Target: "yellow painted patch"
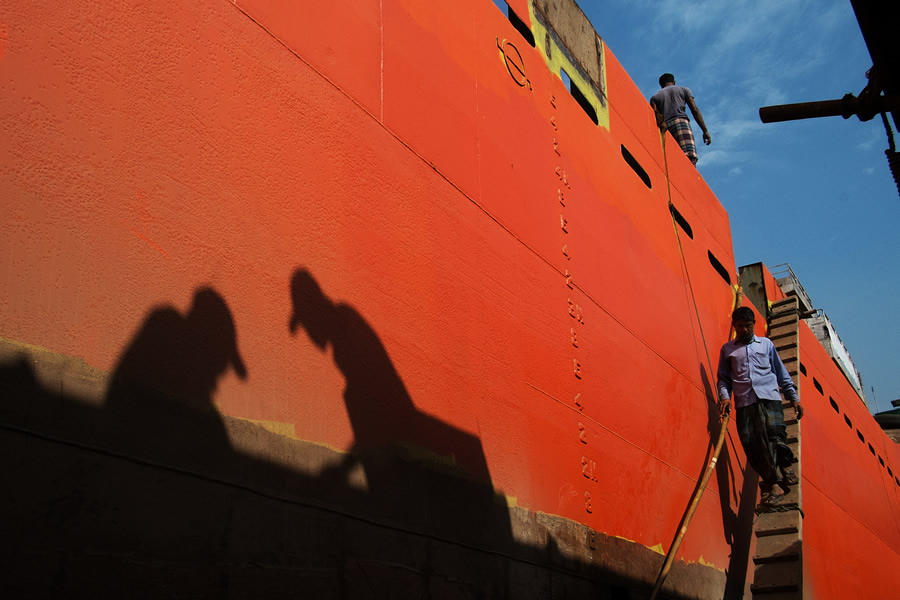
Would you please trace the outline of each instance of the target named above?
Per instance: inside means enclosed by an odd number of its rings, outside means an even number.
[[[300,440],[296,435],[295,425],[291,423],[287,423],[253,419],[238,417],[233,417],[245,421],[259,425],[269,432],[296,440]]]
[[[295,425],[291,423],[279,422],[246,418],[227,415],[228,418],[252,423],[260,426],[271,433],[291,439],[324,448],[340,454],[349,454],[346,450],[339,448],[327,443],[310,441],[299,438],[296,434]]]
[[[508,496],[500,492],[495,490],[494,494],[495,496],[495,501],[500,505],[505,506],[509,508],[513,508],[518,507],[518,501],[516,496]]]
[[[656,545],[648,548],[656,553],[665,556],[665,551],[664,553],[663,547],[661,543],[659,543]]]
[[[560,70],[564,70],[571,80],[581,91],[596,113],[599,126],[609,129],[609,113],[608,106],[601,101],[591,83],[580,74],[580,70],[568,60],[566,54],[548,34],[546,28],[538,21],[532,1],[528,3],[532,26],[532,31],[536,46],[551,72],[561,79]],[[600,77],[603,89],[606,89],[606,70],[605,43],[600,39],[602,56]],[[551,46],[550,58],[548,58],[547,49],[548,41]]]

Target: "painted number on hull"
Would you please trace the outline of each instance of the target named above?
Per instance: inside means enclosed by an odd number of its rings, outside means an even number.
[[[592,481],[597,481],[596,472],[596,462],[587,458],[587,457],[582,456],[582,473],[584,477]]]
[[[584,323],[582,311],[582,307],[574,302],[571,298],[568,298],[568,311],[571,317],[575,318],[579,323]]]

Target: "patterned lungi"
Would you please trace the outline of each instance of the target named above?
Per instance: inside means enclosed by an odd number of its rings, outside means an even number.
[[[697,150],[691,126],[690,120],[686,117],[674,117],[666,121],[667,128],[673,136],[692,163],[696,164],[698,160]]]
[[[787,444],[782,404],[781,400],[760,400],[746,407],[737,407],[737,427],[740,439],[749,463],[760,476],[764,484],[768,486],[781,481],[780,469],[791,466],[795,457]]]

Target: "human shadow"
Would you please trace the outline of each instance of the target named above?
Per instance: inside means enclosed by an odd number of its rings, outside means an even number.
[[[715,471],[723,523],[723,533],[727,543],[733,544],[736,515],[731,506],[732,491],[735,490],[735,475],[729,449],[730,433],[726,433],[726,438],[717,461]],[[707,411],[707,428],[711,440],[707,455],[708,460],[713,449],[714,443],[720,433],[723,421],[719,415],[717,403],[717,396],[705,366],[701,363],[700,368],[701,380],[703,385]]]
[[[114,429],[113,436],[122,448],[137,452],[149,452],[158,457],[162,455],[181,461],[186,456],[199,467],[204,457],[215,456],[231,448],[220,414],[213,403],[213,395],[220,379],[230,367],[240,379],[246,379],[247,371],[237,347],[237,332],[232,314],[221,294],[208,287],[195,290],[190,310],[184,316],[171,306],[158,306],[151,311],[117,362],[111,377],[105,403],[109,423]]]
[[[235,462],[223,420],[212,402],[217,383],[230,366],[243,379],[248,373],[239,353],[233,317],[223,298],[210,287],[196,289],[190,310],[184,315],[172,306],[156,306],[139,327],[109,377],[83,383],[91,393],[81,394],[72,389],[96,373],[81,361],[56,355],[20,352],[0,364],[3,469],[16,492],[0,497],[0,544],[8,589],[36,597],[164,596],[190,587],[183,565],[190,565],[204,576],[217,571],[216,562],[227,554],[233,499],[225,477]],[[33,366],[39,364],[47,371],[39,377]]]
[[[747,570],[750,550],[755,503],[755,490],[756,482],[751,471],[742,471],[734,459],[732,449],[735,443],[730,432],[726,432],[726,438],[717,461],[715,470],[721,511],[723,520],[723,532],[726,542],[732,547],[726,574],[726,582],[723,598],[726,600],[743,598],[747,587]],[[717,403],[718,396],[707,372],[705,365],[701,364],[700,369],[707,405],[708,430],[711,438],[718,435],[723,421],[719,415]],[[732,495],[738,496],[737,485],[738,478],[742,481],[738,501],[738,509],[737,513],[732,509],[731,502]]]
[[[79,359],[32,353],[21,346],[0,344],[0,467],[13,493],[0,495],[0,574],[13,597],[260,597],[275,588],[324,598],[377,596],[409,588],[412,597],[427,597],[429,585],[471,595],[475,589],[492,590],[491,597],[509,596],[509,578],[488,568],[499,556],[516,555],[528,562],[548,559],[547,547],[517,543],[511,536],[508,507],[497,503],[479,439],[417,410],[375,332],[353,308],[339,305],[327,336],[347,383],[346,400],[356,440],[350,452],[336,452],[313,443],[285,438],[253,423],[219,414],[213,400],[218,381],[231,368],[241,380],[249,374],[238,349],[236,323],[224,299],[212,288],[200,288],[186,314],[170,306],[154,307],[137,329],[109,377],[99,376],[84,399],[70,385],[93,371]],[[466,566],[448,567],[461,548],[469,548],[474,576],[452,582],[437,574]],[[350,469],[362,467],[368,484],[362,488],[346,479]],[[323,306],[313,307],[304,323],[328,323]]]
[[[501,506],[491,487],[491,478],[480,439],[418,409],[414,404],[384,345],[369,323],[350,305],[330,299],[307,269],[297,268],[289,281],[292,310],[288,327],[293,335],[301,328],[322,352],[330,348],[334,361],[345,379],[343,398],[354,436],[353,445],[342,461],[322,474],[322,480],[345,486],[351,469],[362,467],[365,476],[367,510],[375,509],[383,516],[395,519],[401,518],[411,525],[476,544],[499,548],[511,541],[509,520],[506,506]]]
[[[355,439],[348,453],[275,432],[256,422],[220,414],[213,401],[218,381],[231,369],[242,379],[250,377],[239,350],[236,321],[221,294],[210,288],[198,288],[186,314],[170,306],[156,306],[139,326],[109,376],[98,372],[80,360],[0,339],[0,467],[6,487],[0,495],[0,578],[9,597],[50,598],[282,597],[347,598],[367,597],[454,598],[627,597],[644,582],[620,564],[628,560],[649,565],[655,552],[564,520],[498,503],[480,439],[418,409],[374,328],[351,306],[328,299],[310,273],[300,269],[290,281],[292,333],[303,329],[320,349],[329,348],[346,382],[344,399]],[[598,565],[595,553],[611,557]]]

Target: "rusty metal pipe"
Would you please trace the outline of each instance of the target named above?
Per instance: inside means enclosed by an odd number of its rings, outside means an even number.
[[[852,94],[848,94],[841,99],[760,107],[759,114],[762,123],[780,122],[822,117],[841,116],[846,119],[853,115],[860,115],[860,120],[868,120],[880,112],[895,112],[900,110],[900,96],[873,96],[865,103]]]
[[[843,100],[832,100],[800,103],[760,107],[759,112],[760,119],[764,123],[780,122],[832,116],[844,116],[846,109],[851,107],[847,105],[852,103],[852,110],[851,114],[855,114],[858,106],[858,99],[854,98],[850,103]]]

